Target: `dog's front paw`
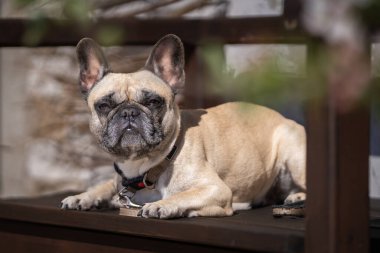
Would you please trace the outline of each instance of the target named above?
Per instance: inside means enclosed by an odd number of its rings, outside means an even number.
[[[97,198],[95,198],[89,194],[85,192],[85,193],[67,197],[61,201],[61,209],[69,209],[84,210],[88,210],[92,208],[92,207],[96,207],[100,205],[101,201],[101,199]]]
[[[163,201],[156,201],[158,202],[149,203],[144,205],[140,211],[138,215],[143,217],[146,218],[150,218],[167,219],[177,217],[181,217],[182,215],[177,206],[172,204],[166,203]]]

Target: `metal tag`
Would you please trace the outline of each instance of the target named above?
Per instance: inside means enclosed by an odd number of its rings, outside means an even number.
[[[127,208],[140,208],[143,206],[133,203],[131,199],[135,194],[134,192],[130,191],[125,187],[118,193],[119,199],[120,204]]]

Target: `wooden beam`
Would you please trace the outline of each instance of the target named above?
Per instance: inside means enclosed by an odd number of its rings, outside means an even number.
[[[316,252],[320,253],[325,252],[368,252],[369,234],[368,166],[369,154],[369,109],[362,107],[343,115],[337,115],[327,103],[317,104],[310,106],[308,121],[309,128],[308,133],[308,165],[307,178],[308,192],[306,238],[306,253]]]
[[[318,84],[326,90],[324,96],[309,101],[307,113],[307,123],[308,127],[307,134],[307,189],[308,193],[305,244],[306,253],[320,253],[369,252],[369,199],[368,186],[370,122],[368,101],[359,103],[349,111],[342,113],[338,113],[334,104],[333,96],[327,92],[328,88],[326,82]],[[311,53],[308,57],[314,57]]]
[[[123,31],[122,36],[115,44],[122,45],[131,45],[152,44],[165,34],[174,33],[181,37],[184,42],[189,44],[198,45],[211,39],[225,43],[304,43],[307,37],[304,31],[298,26],[290,29],[285,27],[285,19],[282,17],[256,17],[258,18],[214,19],[131,19],[102,19],[85,24],[62,20],[44,19],[36,21],[24,19],[0,19],[0,29],[3,33],[0,37],[0,47],[44,46],[74,46],[82,37],[90,37],[97,38],[101,29],[106,29],[110,27],[121,29]],[[24,41],[25,34],[39,32],[41,37],[34,45],[27,45]]]

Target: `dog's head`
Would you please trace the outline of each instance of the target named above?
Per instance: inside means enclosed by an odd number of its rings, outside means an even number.
[[[101,48],[91,39],[85,37],[77,44],[77,54],[80,66],[80,88],[91,112],[90,129],[104,149],[112,154],[126,158],[141,158],[147,156],[153,152],[166,148],[169,142],[174,139],[179,126],[179,112],[174,100],[175,94],[184,84],[184,52],[181,40],[176,35],[167,35],[156,43],[144,67],[139,71],[132,73],[113,73],[109,66]]]

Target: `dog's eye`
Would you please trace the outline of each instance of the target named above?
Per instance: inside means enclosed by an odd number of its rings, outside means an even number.
[[[96,105],[96,109],[98,112],[102,112],[104,113],[108,112],[111,108],[110,104],[109,104],[105,102],[101,103]]]
[[[157,106],[161,105],[162,101],[159,99],[151,99],[149,100],[147,105],[150,106]]]

